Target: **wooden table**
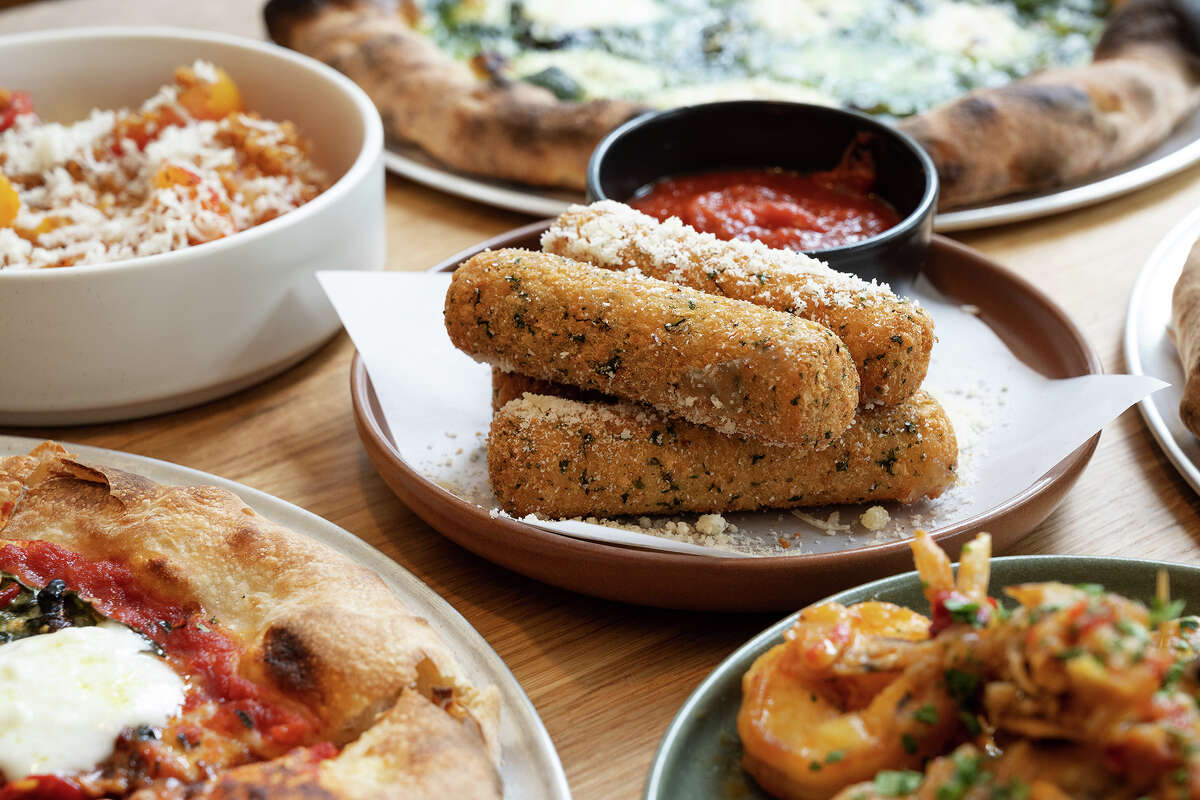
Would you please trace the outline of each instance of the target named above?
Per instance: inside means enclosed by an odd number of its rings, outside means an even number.
[[[376,474],[359,443],[352,419],[348,383],[352,344],[343,333],[307,361],[263,385],[196,409],[128,423],[72,428],[0,429],[0,433],[40,436],[127,451],[178,463],[237,480],[313,511],[363,538],[415,573],[456,607],[506,661],[539,711],[559,751],[575,796],[581,800],[637,797],[661,733],[691,690],[723,657],[773,618],[650,610],[598,600],[547,587],[483,561],[441,537],[399,502]],[[1070,313],[1099,351],[1107,371],[1124,372],[1121,344],[1126,302],[1134,277],[1152,247],[1172,225],[1200,203],[1200,167],[1162,183],[1100,206],[1047,219],[955,236],[1035,282]],[[1200,501],[1161,454],[1135,409],[1107,427],[1091,465],[1061,506],[1012,552],[1123,555],[1183,561],[1200,561]],[[387,191],[388,268],[420,270],[464,247],[525,222],[527,218],[446,196],[390,176]],[[57,20],[80,20],[76,10],[86,4],[69,1],[48,5]],[[32,27],[20,9],[0,14],[0,30]],[[85,6],[122,13],[139,4],[101,1]],[[176,4],[152,3],[159,20]]]

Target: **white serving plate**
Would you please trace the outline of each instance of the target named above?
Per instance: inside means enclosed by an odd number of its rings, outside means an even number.
[[[202,471],[142,456],[105,449],[64,443],[65,447],[83,459],[142,475],[160,483],[175,485],[214,485],[235,493],[256,512],[273,521],[327,545],[376,572],[409,609],[426,618],[447,643],[472,681],[478,685],[494,684],[500,692],[502,705],[500,731],[503,761],[501,770],[505,797],[570,800],[570,791],[555,748],[537,713],[512,673],[483,637],[464,618],[417,577],[346,530],[292,504],[252,488]],[[39,443],[40,439],[0,435],[0,457],[26,453]]]
[[[938,233],[993,226],[1046,216],[1102,202],[1165,179],[1200,161],[1200,115],[1199,111],[1186,120],[1161,144],[1140,158],[1106,173],[1096,175],[1078,184],[1037,194],[1023,195],[941,213],[935,217],[934,228]],[[541,189],[459,173],[441,165],[415,147],[389,141],[383,160],[389,170],[429,187],[486,204],[541,217],[558,216],[570,203],[585,202],[584,193],[558,189]]]
[[[382,125],[367,95],[345,77],[312,59],[266,43],[219,34],[175,29],[118,27],[41,32],[0,37],[0,71],[4,85],[31,91],[38,114],[48,121],[75,121],[94,108],[136,107],[170,79],[175,68],[202,57],[226,69],[240,88],[247,108],[275,120],[292,120],[312,143],[313,158],[336,182],[302,208],[233,236],[175,252],[107,264],[59,269],[0,270],[0,425],[30,425],[105,422],[173,410],[227,394],[277,374],[314,351],[341,327],[313,275],[317,269],[381,270],[385,256]]]
[[[1172,385],[1142,400],[1139,408],[1151,432],[1168,458],[1193,489],[1200,494],[1200,441],[1183,424],[1178,413],[1184,382],[1184,372],[1170,334],[1172,293],[1189,251],[1200,235],[1200,208],[1171,229],[1146,260],[1132,288],[1125,324],[1124,349],[1128,372],[1161,378]]]

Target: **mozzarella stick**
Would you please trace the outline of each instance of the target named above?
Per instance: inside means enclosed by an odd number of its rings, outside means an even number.
[[[488,469],[492,488],[504,510],[517,517],[532,513],[551,518],[736,511],[892,500],[906,502],[940,495],[955,479],[957,444],[951,424],[936,400],[920,391],[898,405],[865,410],[843,436],[826,449],[772,447],[662,416],[648,408],[625,403],[608,405],[530,394],[506,404],[493,418],[488,443]]]
[[[532,378],[518,373],[506,372],[497,368],[492,368],[492,411],[496,412],[511,400],[519,398],[525,393],[549,395],[587,402],[615,402],[614,398],[596,392],[578,389],[579,388]]]
[[[473,357],[502,369],[646,403],[697,424],[782,445],[823,447],[842,433],[853,419],[858,393],[857,373],[845,347],[828,328],[784,313],[630,273],[606,271],[550,254],[518,250],[502,250],[475,255],[456,270],[446,297],[444,320],[453,344]]]
[[[542,238],[543,250],[609,269],[635,268],[647,275],[703,291],[753,303],[813,320],[833,330],[847,345],[860,374],[862,404],[895,404],[919,389],[927,371],[934,335],[932,318],[918,306],[895,295],[888,287],[831,269],[822,262],[798,252],[771,249],[758,242],[725,241],[687,226],[676,217],[663,222],[620,203],[605,200],[588,206],[573,205],[555,221]]]

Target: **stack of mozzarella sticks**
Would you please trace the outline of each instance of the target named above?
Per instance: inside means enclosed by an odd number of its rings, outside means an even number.
[[[722,512],[936,497],[953,482],[958,450],[952,426],[938,403],[921,389],[934,339],[932,320],[922,309],[880,285],[838,272],[805,255],[699,233],[674,218],[662,223],[622,204],[606,201],[568,209],[542,237],[543,251],[505,250],[483,252],[458,266],[446,296],[445,323],[454,346],[493,367],[494,416],[488,442],[488,469],[493,491],[507,513],[551,518]]]

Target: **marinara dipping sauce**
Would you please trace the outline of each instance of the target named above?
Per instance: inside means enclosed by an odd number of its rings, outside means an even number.
[[[838,166],[828,171],[805,174],[781,169],[724,170],[662,179],[652,184],[647,192],[630,201],[630,205],[661,220],[674,216],[698,230],[711,233],[722,239],[758,240],[772,248],[809,251],[833,248],[870,238],[896,225],[902,219],[892,206],[871,192],[875,179],[874,161],[860,140],[851,145]]]

